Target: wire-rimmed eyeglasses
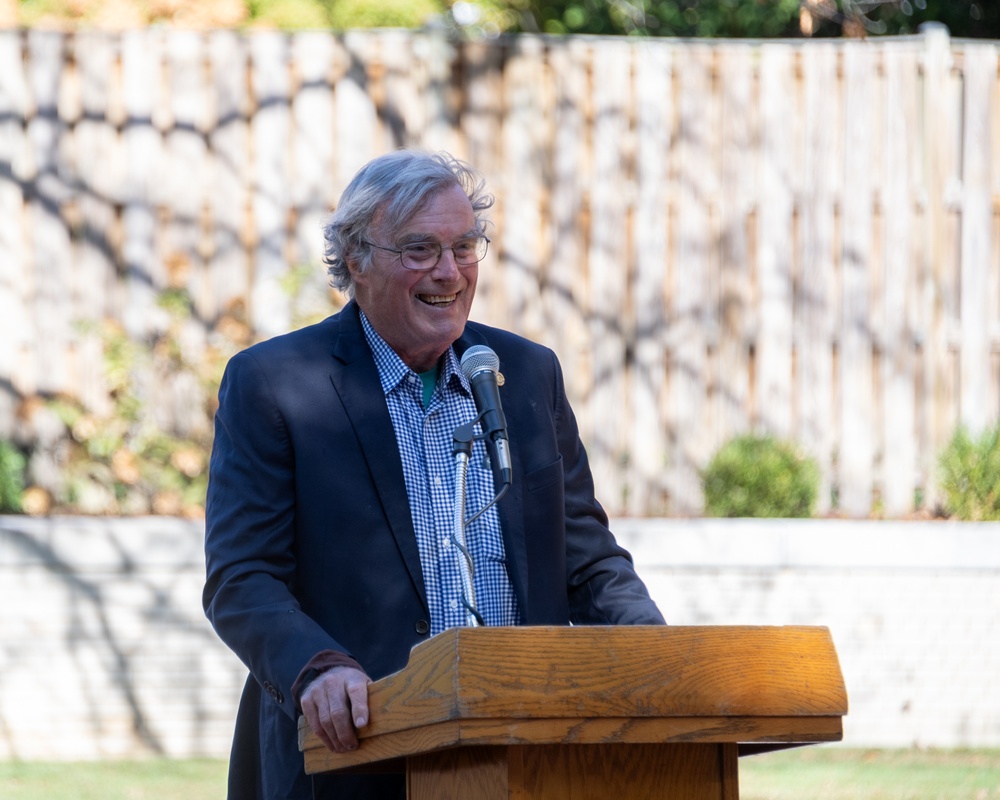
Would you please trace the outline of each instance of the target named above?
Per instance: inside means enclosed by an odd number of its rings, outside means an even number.
[[[433,269],[439,261],[444,250],[448,249],[452,251],[456,263],[465,266],[476,264],[485,257],[490,241],[484,234],[460,239],[447,246],[435,241],[414,242],[403,245],[399,248],[394,248],[377,245],[364,240],[365,245],[381,250],[397,254],[404,268],[417,271]]]

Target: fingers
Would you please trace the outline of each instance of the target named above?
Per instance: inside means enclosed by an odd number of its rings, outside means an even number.
[[[368,721],[367,687],[370,681],[363,672],[349,667],[337,667],[325,672],[308,686],[299,703],[310,727],[326,746],[335,752],[347,752],[357,748],[358,742],[356,727],[363,727]]]
[[[355,727],[360,728],[366,726],[368,719],[368,685],[370,681],[366,675],[355,672],[346,685],[346,689]]]

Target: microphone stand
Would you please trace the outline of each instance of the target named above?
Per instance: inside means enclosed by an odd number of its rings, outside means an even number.
[[[453,454],[456,466],[455,495],[453,520],[452,543],[459,551],[460,555],[459,563],[462,586],[462,602],[466,612],[466,624],[472,628],[484,625],[483,619],[477,609],[473,576],[474,569],[471,555],[467,545],[465,531],[467,523],[465,518],[466,500],[466,488],[468,465],[472,450],[472,444],[475,438],[474,427],[479,417],[470,423],[457,427],[453,435]]]

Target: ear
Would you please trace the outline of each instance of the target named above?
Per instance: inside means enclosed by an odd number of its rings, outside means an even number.
[[[344,260],[349,273],[353,279],[356,279],[359,274],[363,271],[360,261],[356,255],[351,255]]]

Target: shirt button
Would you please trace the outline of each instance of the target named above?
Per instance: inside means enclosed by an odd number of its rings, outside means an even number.
[[[429,629],[429,624],[426,620],[420,619],[415,623],[414,628],[416,632],[420,635],[424,635],[428,633]]]
[[[450,607],[453,609],[457,609],[458,605],[458,603],[457,599],[452,598],[450,602]]]

